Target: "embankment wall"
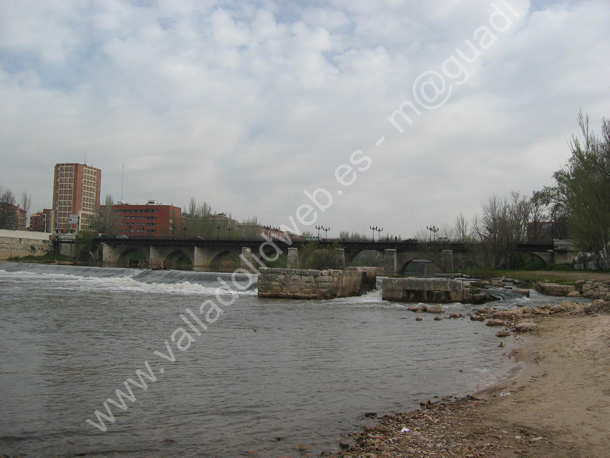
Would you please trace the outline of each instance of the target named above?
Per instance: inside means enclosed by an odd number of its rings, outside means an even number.
[[[30,255],[43,255],[52,249],[52,243],[50,240],[50,234],[45,233],[22,231],[0,230],[0,260],[6,260],[10,258],[23,257]]]

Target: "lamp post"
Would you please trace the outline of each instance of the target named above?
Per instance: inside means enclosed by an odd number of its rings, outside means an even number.
[[[380,235],[380,234],[383,230],[383,228],[380,228],[376,226],[371,226],[370,228],[373,232],[373,243],[375,240],[375,232],[379,232],[379,237]]]
[[[230,239],[230,236],[232,228],[229,226],[228,228],[227,226],[228,235],[228,239]]]
[[[217,230],[217,240],[219,240],[219,237],[221,225],[218,225],[216,226]]]
[[[427,226],[426,228],[430,233],[430,243],[432,240],[432,235],[434,232],[434,239],[436,238],[436,234],[439,230],[437,227],[433,226]]]
[[[324,230],[324,227],[322,226],[315,226],[315,230],[316,229],[318,230],[318,234],[317,237],[319,241],[320,239],[320,230]]]
[[[327,240],[327,234],[330,229],[330,227],[322,227],[322,229],[325,233],[325,240]]]

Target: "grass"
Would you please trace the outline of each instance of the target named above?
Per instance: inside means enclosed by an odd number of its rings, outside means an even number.
[[[477,269],[464,271],[460,272],[471,276],[486,280],[504,277],[529,282],[549,282],[567,285],[572,285],[578,280],[589,280],[610,281],[610,272],[604,271],[589,271],[561,270],[561,266],[555,266],[554,268],[545,270],[505,270]]]

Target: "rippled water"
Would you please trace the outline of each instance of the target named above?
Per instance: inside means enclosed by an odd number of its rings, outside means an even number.
[[[199,337],[180,317],[188,309],[196,312],[205,300],[212,300],[221,281],[232,283],[228,274],[31,265],[0,263],[0,362],[0,453],[41,457],[104,456],[127,457],[223,457],[250,456],[255,450],[262,456],[296,456],[298,443],[306,443],[313,455],[335,448],[342,435],[360,428],[364,412],[390,413],[412,409],[422,400],[449,394],[463,394],[504,377],[512,364],[497,345],[496,330],[465,319],[434,321],[430,314],[418,323],[405,304],[383,302],[379,291],[360,297],[321,301],[297,301],[258,299],[255,288],[237,293],[235,301]],[[107,414],[104,404],[130,378],[137,380],[136,370],[147,372],[146,361],[157,381],[148,381],[146,390],[131,385],[135,401],[125,400],[125,411],[107,402],[115,422],[105,421],[105,433],[85,421],[99,423],[95,410]],[[186,351],[179,351],[170,336],[181,326],[194,338]],[[174,352],[175,362],[169,362],[154,351],[170,356],[165,341]],[[471,307],[453,303],[447,308],[467,312]],[[232,296],[225,294],[219,297],[229,304]]]

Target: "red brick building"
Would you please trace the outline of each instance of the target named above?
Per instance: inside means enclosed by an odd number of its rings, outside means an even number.
[[[61,163],[55,165],[53,195],[53,232],[71,233],[94,226],[99,205],[101,188],[101,170],[84,164],[72,163]]]
[[[51,232],[52,224],[52,209],[45,209],[41,212],[34,213],[30,217],[30,225],[29,230],[36,232]]]
[[[25,230],[26,216],[26,211],[20,207],[20,205],[3,204],[1,215],[0,228],[11,230]]]
[[[118,204],[113,206],[113,210],[117,213],[120,220],[120,227],[119,234],[131,237],[152,237],[179,236],[179,230],[181,226],[181,208],[169,205],[163,205],[154,201],[150,201],[146,204],[142,205]]]

